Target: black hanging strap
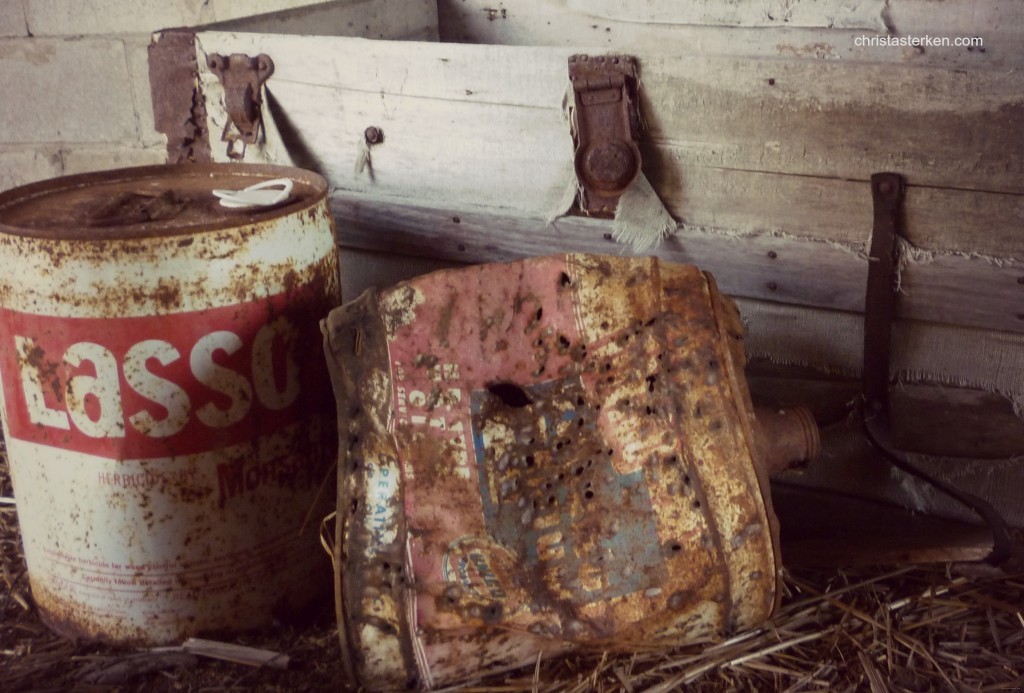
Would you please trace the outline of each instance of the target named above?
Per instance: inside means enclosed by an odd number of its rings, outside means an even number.
[[[871,184],[874,210],[865,311],[862,387],[863,393],[862,414],[865,432],[872,446],[893,465],[906,473],[924,481],[977,513],[991,529],[993,536],[993,548],[986,560],[994,565],[1002,563],[1017,553],[1015,542],[1005,521],[991,504],[979,497],[961,490],[917,468],[905,454],[895,449],[891,442],[889,422],[889,400],[892,327],[899,293],[897,282],[897,245],[905,187],[903,176],[893,173],[877,173],[872,175]]]

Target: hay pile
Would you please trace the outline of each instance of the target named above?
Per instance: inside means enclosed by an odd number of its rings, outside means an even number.
[[[963,691],[1006,690],[1024,686],[1024,575],[973,579],[949,575],[945,566],[874,569],[824,570],[786,574],[782,610],[770,624],[719,643],[645,651],[626,656],[579,655],[543,662],[525,671],[489,678],[463,689],[481,691],[570,691],[619,690],[654,693],[673,690],[718,691]],[[0,501],[0,688],[6,691],[254,691],[338,691],[350,688],[342,678],[338,647],[327,607],[324,619],[303,629],[283,629],[270,634],[232,638],[236,642],[289,654],[298,665],[289,671],[255,669],[218,661],[189,658],[157,663],[153,671],[140,666],[123,673],[133,653],[61,640],[43,627],[32,605],[13,505]],[[13,497],[5,458],[0,450],[0,497]],[[102,676],[114,670],[123,672],[119,681]]]

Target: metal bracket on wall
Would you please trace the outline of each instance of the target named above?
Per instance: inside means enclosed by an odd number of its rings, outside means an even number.
[[[568,69],[574,97],[574,113],[572,128],[575,150],[575,169],[581,190],[578,203],[580,212],[592,216],[612,218],[621,195],[637,177],[641,168],[641,155],[636,143],[639,126],[639,115],[637,105],[637,60],[631,56],[619,55],[593,56],[579,54],[570,56]]]
[[[903,175],[885,172],[872,174],[873,227],[870,251],[865,310],[862,386],[863,399],[861,412],[866,437],[876,451],[898,469],[930,485],[935,489],[969,508],[985,521],[993,535],[992,550],[986,560],[994,565],[1006,564],[1007,571],[1019,571],[1024,565],[1024,549],[1019,530],[1011,529],[989,500],[962,490],[957,486],[924,471],[893,444],[890,430],[889,401],[892,329],[897,310],[899,291],[897,284],[898,260],[897,240],[901,231],[906,184]]]
[[[225,96],[225,107],[230,120],[225,125],[221,140],[228,143],[227,154],[231,159],[240,159],[244,157],[246,146],[258,142],[261,129],[262,86],[274,71],[274,63],[268,55],[260,54],[254,58],[243,54],[233,54],[227,57],[214,53],[208,56],[206,64],[223,85]],[[236,142],[241,142],[241,150],[236,149]]]

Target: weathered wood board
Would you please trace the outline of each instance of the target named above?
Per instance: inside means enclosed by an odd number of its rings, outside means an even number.
[[[682,230],[658,251],[667,258],[695,261],[717,273],[736,295],[842,310],[862,310],[871,207],[867,178],[877,169],[903,172],[909,181],[906,236],[922,253],[911,253],[903,278],[903,308],[908,318],[1022,332],[1024,233],[1024,138],[1017,127],[1024,111],[1024,75],[1013,70],[970,73],[942,68],[888,66],[885,80],[877,80],[877,65],[654,54],[641,55],[644,111],[650,126],[643,145],[647,174]],[[347,199],[360,208],[364,229],[400,221],[404,238],[358,235],[359,225],[343,228],[343,242],[372,250],[430,244],[437,253],[461,246],[500,248],[502,253],[458,258],[480,260],[549,252],[562,248],[612,250],[580,220],[564,219],[551,228],[542,223],[572,181],[572,143],[561,110],[568,49],[401,43],[324,38],[202,33],[197,38],[198,53],[265,52],[282,56],[266,91],[290,132],[302,134],[298,143],[271,132],[264,147],[250,147],[246,160],[301,161],[325,172],[337,190],[338,207]],[[219,84],[199,63],[212,140],[226,125]],[[362,132],[372,125],[385,133],[383,142],[369,149],[368,166],[356,166],[367,155]],[[477,223],[448,224],[452,209]],[[213,141],[214,159],[227,157],[225,146]],[[383,211],[373,220],[372,202]]]
[[[909,241],[928,249],[1024,257],[1024,240],[1019,230],[1024,221],[1024,74],[1012,70],[967,74],[962,71],[890,66],[880,82],[880,67],[862,63],[651,54],[641,56],[643,114],[649,126],[642,142],[648,174],[672,214],[685,222],[738,230],[779,230],[837,241],[863,243],[868,219],[861,185],[874,171],[893,170],[905,174],[911,187],[907,203]],[[527,215],[548,213],[569,173],[571,142],[561,111],[569,49],[411,44],[324,38],[204,33],[198,38],[201,52],[278,52],[277,69],[267,86],[336,186],[437,206],[505,208]],[[353,172],[362,130],[374,124],[386,131],[385,142],[373,150],[374,175]],[[216,105],[216,85],[206,81],[208,105]],[[223,127],[211,109],[211,133]],[[441,176],[436,188],[421,188]],[[984,222],[985,233],[969,232]]]
[[[875,171],[899,171],[908,181],[895,374],[903,381],[974,387],[941,397],[927,385],[907,384],[896,398],[896,420],[906,440],[935,429],[915,411],[940,411],[939,422],[977,422],[977,435],[934,437],[929,452],[1016,454],[1024,437],[1017,417],[1024,408],[1024,118],[1024,7],[982,0],[968,17],[924,1],[789,3],[792,22],[738,15],[719,3],[523,2],[492,7],[477,0],[441,0],[439,37],[467,43],[417,43],[203,31],[195,39],[200,87],[214,160],[229,158],[220,134],[227,125],[221,85],[204,66],[206,53],[268,53],[278,68],[266,87],[267,140],[246,150],[245,160],[293,163],[320,170],[330,179],[340,244],[356,259],[406,256],[412,272],[440,264],[503,260],[569,250],[610,253],[630,252],[611,240],[609,222],[556,214],[574,180],[572,141],[563,109],[569,55],[620,50],[640,57],[644,172],[679,227],[654,253],[710,270],[750,317],[751,353],[853,376],[857,367],[872,214],[869,178]],[[972,521],[968,512],[891,473],[872,453],[838,435],[828,463],[793,484],[850,491]],[[1017,522],[1024,515],[1013,493],[996,494],[993,484],[1012,489],[1019,462],[991,466],[981,459],[958,466],[924,461],[930,469],[993,498]],[[854,44],[858,36],[898,36],[912,31],[968,35],[974,25],[991,20],[984,50],[897,50]],[[842,413],[856,381],[808,385]],[[351,283],[362,285],[374,280],[368,264]],[[374,126],[384,137],[368,145],[363,133]],[[847,20],[829,22],[836,8],[851,10]],[[770,9],[779,3],[766,0],[748,5]],[[384,270],[384,284],[403,274]]]
[[[822,60],[942,66],[969,70],[1000,69],[1024,66],[1024,29],[1018,4],[1001,0],[974,0],[968,4],[941,4],[932,0],[890,0],[886,3],[807,0],[734,2],[676,2],[672,0],[622,2],[615,0],[518,0],[502,3],[485,0],[438,0],[441,41],[527,46],[600,46],[606,50],[633,52],[639,46],[671,44],[680,53],[770,57],[816,61]],[[871,38],[888,39],[894,37],[983,39],[964,45],[880,45]]]
[[[390,40],[435,41],[439,40],[437,6],[436,0],[356,0],[328,1],[320,0],[312,3],[304,3],[291,9],[220,19],[205,25],[206,29],[312,36],[348,36]]]
[[[338,190],[332,196],[332,207],[346,243],[358,248],[415,255],[428,246],[433,257],[465,262],[500,261],[564,250],[616,254],[625,250],[611,239],[605,222],[579,217],[565,217],[548,224],[544,219],[501,216],[478,211],[451,212],[447,209],[402,205],[390,198],[374,198]],[[657,249],[659,257],[694,264],[713,272],[725,292],[731,295],[863,313],[867,258],[850,248],[818,240],[782,237],[766,233],[738,236],[684,226]],[[1024,302],[1024,286],[1016,281],[1024,271],[1019,263],[1006,261],[1001,267],[983,259],[952,255],[936,255],[931,261],[911,264],[903,273],[902,315],[908,318],[1014,332],[1024,331],[1024,321],[1017,317]]]

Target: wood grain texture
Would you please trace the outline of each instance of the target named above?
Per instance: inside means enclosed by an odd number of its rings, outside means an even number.
[[[402,205],[391,199],[371,199],[339,190],[331,199],[342,245],[414,255],[425,253],[439,259],[467,262],[497,261],[568,251],[617,254],[628,251],[611,240],[606,222],[569,216],[548,225],[545,221],[476,211],[452,211]],[[724,291],[730,295],[855,312],[863,312],[867,259],[842,247],[820,241],[780,237],[767,234],[739,237],[681,226],[676,235],[660,245],[655,253],[664,259],[697,265],[713,273]],[[900,298],[901,317],[1013,332],[1024,332],[1024,320],[1018,317],[1024,297],[1024,285],[1016,281],[1023,271],[1012,263],[1002,268],[981,259],[958,256],[940,256],[930,263],[914,263],[903,272],[905,295]]]
[[[877,170],[896,170],[908,176],[907,237],[924,249],[1024,258],[1024,140],[1020,129],[1024,105],[1024,72],[964,73],[952,70],[895,66],[880,74],[877,66],[785,60],[738,59],[715,56],[650,55],[642,59],[644,109],[650,128],[642,143],[646,173],[674,217],[690,224],[740,233],[771,231],[856,244],[864,243],[870,230],[870,197],[866,180]],[[489,207],[529,216],[546,216],[571,179],[571,139],[560,109],[569,49],[478,46],[204,33],[199,36],[200,51],[276,55],[276,71],[267,87],[320,169],[336,187],[423,205],[456,208]],[[371,125],[384,129],[385,141],[372,149],[372,169],[355,172],[363,129]],[[217,112],[217,84],[207,94],[212,133],[223,127],[223,107]],[[266,159],[278,161],[291,142],[273,143]],[[250,148],[250,160],[260,160],[259,148]]]
[[[714,57],[645,56],[641,62],[642,108],[648,122],[648,139],[680,146],[701,143],[699,163],[727,168],[863,180],[875,171],[893,170],[904,173],[912,184],[1019,193],[1024,192],[1024,140],[1019,131],[1024,118],[1024,75],[1017,71],[978,72],[894,66],[881,71],[877,65],[858,63],[733,59]]]
[[[635,51],[637,46],[671,45],[674,52],[810,60],[835,60],[939,66],[973,70],[1024,66],[1024,52],[1019,51],[1024,37],[1023,9],[1019,4],[1000,0],[975,0],[968,5],[939,4],[931,0],[889,0],[882,16],[885,27],[877,32],[859,29],[796,27],[781,14],[773,20],[762,17],[773,26],[755,28],[655,23],[612,18],[584,0],[519,0],[503,14],[500,5],[487,0],[438,0],[441,41],[507,45],[564,46],[597,45],[609,50]],[[930,48],[873,46],[857,39],[891,35],[908,36],[982,37],[983,47],[942,47]],[[625,11],[636,13],[645,3],[624,4]],[[669,3],[670,10],[690,3]]]
[[[221,31],[227,31],[314,36],[345,36],[392,40],[435,41],[439,40],[437,6],[435,0],[348,0],[341,2],[319,2],[315,4],[248,16],[243,16],[208,24],[206,28]]]
[[[568,0],[568,7],[572,10],[616,22],[651,24],[720,26],[746,26],[769,27],[790,25],[800,27],[827,28],[845,28],[886,31],[883,15],[885,4],[884,0],[862,0],[850,2],[843,0],[757,0],[743,3],[724,3],[713,0],[693,0],[683,3],[672,0],[647,0],[643,3],[632,3],[621,0]]]

